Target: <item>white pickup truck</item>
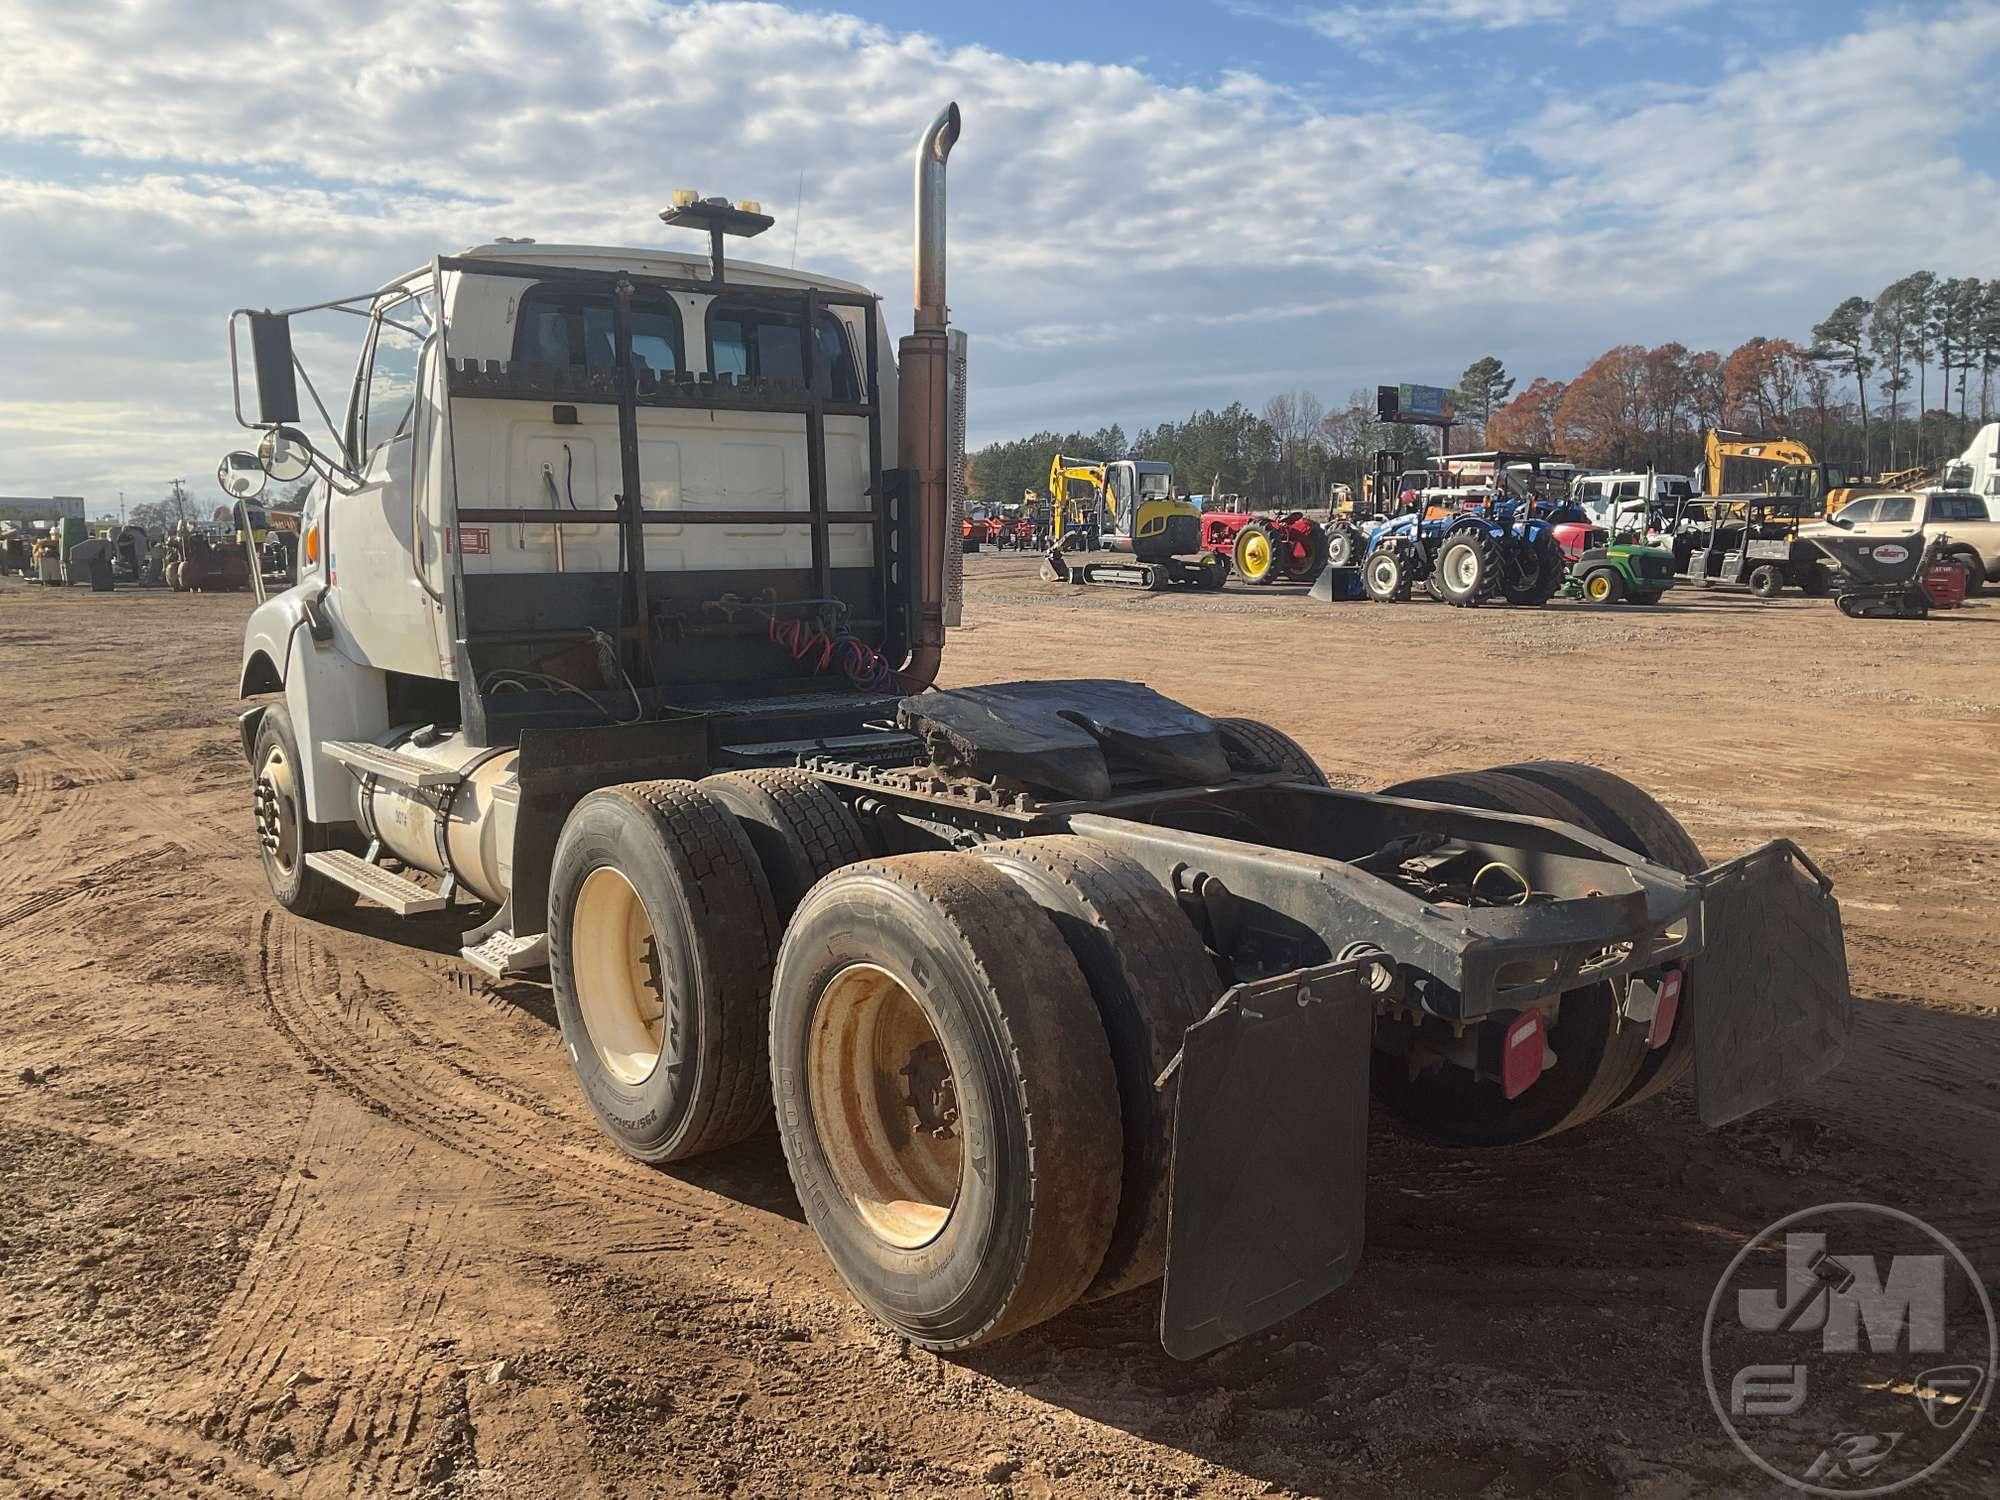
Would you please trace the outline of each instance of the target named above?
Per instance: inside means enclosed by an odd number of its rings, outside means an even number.
[[[1919,528],[1928,534],[1944,533],[1951,542],[1950,554],[1967,564],[1972,574],[1968,592],[1978,592],[1982,584],[2000,575],[2000,499],[1989,499],[1968,490],[1937,490],[1867,496],[1849,503],[1821,526],[1802,528],[1802,538],[1823,527],[1881,536],[1906,535]]]

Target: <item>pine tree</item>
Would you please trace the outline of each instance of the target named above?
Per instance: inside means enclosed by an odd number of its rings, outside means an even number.
[[[1494,411],[1508,400],[1515,386],[1515,379],[1507,374],[1501,359],[1488,355],[1475,361],[1467,367],[1454,394],[1454,403],[1458,419],[1478,421],[1483,432]]]

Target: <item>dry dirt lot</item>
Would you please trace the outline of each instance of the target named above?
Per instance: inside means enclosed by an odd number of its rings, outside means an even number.
[[[232,688],[247,598],[0,587],[0,1493],[37,1495],[1252,1494],[1679,1496],[1769,1491],[1720,1432],[1702,1389],[1698,1328],[1716,1277],[1749,1234],[1796,1207],[1858,1197],[1910,1208],[1951,1234],[1991,1281],[2000,1267],[2000,934],[1990,894],[2000,859],[2000,601],[1915,624],[1847,622],[1829,604],[1684,594],[1653,610],[1316,606],[1291,589],[1183,597],[1064,591],[1033,578],[1031,560],[969,559],[967,620],[947,653],[947,683],[1027,676],[1130,676],[1207,711],[1260,715],[1290,729],[1343,785],[1533,757],[1589,758],[1655,789],[1713,858],[1794,834],[1840,882],[1860,1013],[1848,1062],[1802,1098],[1707,1134],[1681,1094],[1542,1145],[1497,1155],[1439,1153],[1374,1122],[1366,1258],[1351,1286],[1274,1331],[1185,1366],[1161,1353],[1147,1291],[1078,1311],[998,1348],[949,1361],[908,1349],[851,1305],[803,1225],[773,1136],[680,1171],[635,1167],[595,1132],[567,1072],[545,988],[471,977],[452,959],[457,923],[364,912],[324,928],[273,911],[258,874]],[[1989,1421],[1930,1493],[2000,1491],[2000,1421]]]

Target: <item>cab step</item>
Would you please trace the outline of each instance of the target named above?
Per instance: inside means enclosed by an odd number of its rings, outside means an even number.
[[[493,933],[481,941],[461,948],[462,958],[492,978],[498,979],[547,968],[546,934],[518,937],[504,929]]]
[[[375,903],[404,916],[443,910],[449,903],[450,895],[412,881],[349,851],[332,850],[307,853],[305,859],[307,866]]]
[[[449,785],[460,779],[458,772],[389,748],[366,742],[326,741],[321,747],[328,756],[358,772],[398,785],[421,788]]]

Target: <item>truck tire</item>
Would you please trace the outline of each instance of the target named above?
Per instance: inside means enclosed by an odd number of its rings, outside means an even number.
[[[996,1340],[1054,1316],[1081,1297],[1102,1263],[1119,1211],[1122,1140],[1117,1084],[1103,1027],[1085,978],[1048,919],[1008,876],[970,853],[910,854],[848,866],[813,887],[796,913],[779,952],[770,1016],[772,1079],[784,1152],[805,1215],[856,1300],[896,1332],[931,1350],[959,1350]]]
[[[1472,607],[1499,591],[1503,565],[1498,549],[1492,538],[1477,530],[1468,530],[1448,538],[1439,553],[1435,571],[1439,593],[1446,603],[1459,607]]]
[[[1232,546],[1231,560],[1237,575],[1247,583],[1261,585],[1273,583],[1281,570],[1279,545],[1270,528],[1260,521],[1252,521],[1245,524],[1238,532]]]
[[[1275,769],[1319,786],[1329,786],[1328,779],[1312,758],[1296,740],[1262,721],[1238,717],[1221,717],[1214,720],[1232,768],[1264,775]]]
[[[808,889],[827,873],[875,854],[861,824],[844,800],[825,781],[797,769],[770,768],[724,772],[704,777],[698,785],[735,817],[748,837],[768,881],[779,920],[787,920]]]
[[[1091,990],[1108,1042],[1118,1090],[1123,1129],[1122,1185],[1117,1218],[1101,1266],[1081,1300],[1098,1300],[1157,1280],[1165,1268],[1168,1182],[1178,1079],[1159,1091],[1154,1082],[1177,1054],[1185,1031],[1205,1015],[1223,988],[1201,939],[1166,889],[1135,862],[1106,845],[1071,836],[1050,836],[993,843],[976,852],[1030,895],[1061,934]]]
[[[307,866],[304,855],[345,846],[350,841],[339,826],[312,821],[307,814],[301,777],[304,765],[285,704],[275,702],[265,709],[258,723],[253,760],[253,815],[259,838],[260,862],[273,897],[282,908],[302,917],[322,918],[353,908],[358,893]]]
[[[1547,761],[1515,764],[1502,768],[1509,774],[1532,780],[1573,802],[1584,816],[1583,826],[1592,828],[1610,841],[1684,875],[1696,875],[1708,866],[1705,856],[1677,819],[1653,798],[1631,782],[1599,768],[1579,763]],[[1664,1045],[1649,1052],[1646,1061],[1616,1107],[1621,1109],[1647,1100],[1690,1074],[1694,1047],[1689,1005],[1699,1002],[1686,977],[1675,1028]]]
[[[654,1164],[681,1160],[745,1139],[767,1118],[766,1001],[780,927],[767,881],[741,824],[693,781],[665,780],[618,785],[591,792],[572,809],[561,830],[551,868],[547,933],[550,976],[563,1040],[586,1101],[606,1133],[630,1156]]]
[[[1779,597],[1786,585],[1785,570],[1774,564],[1762,564],[1753,569],[1748,579],[1749,588],[1758,597],[1767,599]]]
[[[1620,1023],[1611,985],[1599,982],[1565,993],[1558,1016],[1547,1032],[1547,1044],[1557,1060],[1516,1100],[1506,1100],[1497,1083],[1479,1079],[1466,1068],[1444,1065],[1412,1075],[1404,1058],[1377,1049],[1372,1070],[1372,1088],[1390,1112],[1425,1136],[1455,1146],[1521,1145],[1583,1124],[1617,1106],[1648,1056],[1642,1029]],[[1577,823],[1582,810],[1534,781],[1498,770],[1420,778],[1383,789],[1384,794]]]

